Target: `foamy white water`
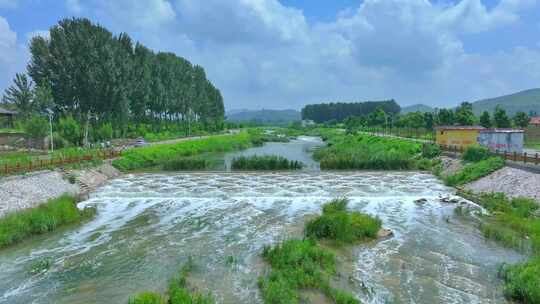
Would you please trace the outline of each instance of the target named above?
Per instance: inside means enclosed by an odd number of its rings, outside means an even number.
[[[81,207],[91,205],[98,207],[98,216],[84,225],[65,229],[0,252],[0,303],[126,303],[130,294],[147,290],[162,291],[183,262],[191,256],[197,266],[193,276],[194,282],[204,290],[211,291],[220,303],[260,303],[256,282],[264,267],[259,257],[262,246],[292,237],[301,237],[303,224],[307,216],[320,212],[322,203],[336,197],[349,197],[351,209],[363,211],[381,217],[385,227],[394,230],[395,237],[385,241],[355,247],[349,256],[341,258],[343,268],[349,277],[350,289],[366,303],[505,303],[500,290],[500,282],[496,277],[497,265],[502,262],[514,262],[522,258],[513,251],[504,249],[491,242],[486,242],[474,226],[453,216],[453,205],[441,204],[439,197],[453,195],[453,190],[444,186],[432,175],[413,172],[306,172],[302,173],[202,173],[130,175],[112,182],[95,193],[90,200],[80,203]],[[45,257],[54,259],[55,264],[48,272],[32,277],[24,270],[32,263]],[[238,261],[232,266],[225,262],[230,255]],[[425,197],[429,203],[418,205],[413,202]]]

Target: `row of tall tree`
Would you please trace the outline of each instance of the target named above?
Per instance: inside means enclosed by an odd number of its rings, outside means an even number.
[[[465,102],[454,109],[438,109],[433,112],[412,112],[404,114],[387,113],[382,108],[378,108],[367,115],[359,116],[352,115],[346,118],[344,122],[348,129],[364,127],[384,127],[411,128],[415,129],[419,128],[432,129],[437,126],[454,126],[452,125],[465,126],[480,125],[486,128],[508,128],[513,127],[524,128],[528,126],[530,118],[525,112],[517,112],[514,117],[510,117],[503,108],[497,107],[492,117],[486,110],[478,117],[474,116],[472,104]]]
[[[325,103],[308,105],[303,108],[301,112],[303,120],[311,120],[317,123],[324,123],[333,120],[339,122],[341,122],[349,116],[360,117],[368,115],[379,109],[390,115],[394,115],[400,112],[401,108],[394,100],[388,100],[386,101],[373,101],[349,103]]]
[[[209,129],[219,129],[223,126],[224,112],[223,98],[220,92],[207,78],[203,68],[192,64],[187,60],[172,53],[154,52],[139,42],[135,42],[125,33],[114,35],[104,27],[94,24],[89,19],[63,19],[50,30],[50,38],[38,36],[32,39],[30,44],[31,60],[27,68],[31,80],[25,75],[17,75],[13,85],[6,90],[3,101],[14,104],[24,117],[49,108],[57,119],[68,116],[74,118],[81,126],[111,124],[115,130],[125,131],[131,125],[146,124],[158,129],[167,124],[184,124],[188,130],[194,121]]]

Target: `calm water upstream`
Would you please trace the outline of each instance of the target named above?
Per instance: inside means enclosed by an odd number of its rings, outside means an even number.
[[[307,217],[320,212],[321,205],[333,197],[346,196],[351,199],[350,208],[379,216],[386,227],[395,231],[395,238],[356,247],[339,256],[348,287],[367,303],[504,303],[496,273],[498,263],[519,261],[522,256],[483,239],[476,227],[453,216],[453,206],[439,202],[439,197],[452,195],[453,191],[443,185],[432,175],[412,172],[338,172],[254,173],[208,173],[149,174],[128,175],[103,187],[81,205],[95,205],[99,214],[91,222],[43,236],[9,249],[0,251],[0,303],[126,303],[130,294],[147,290],[163,291],[168,281],[188,258],[192,257],[196,267],[192,279],[202,290],[211,291],[220,303],[260,303],[256,282],[265,267],[258,256],[264,245],[303,235],[301,228]],[[33,276],[27,273],[28,266],[44,258],[52,259],[54,264],[49,271]],[[413,202],[419,198],[426,198],[429,202],[421,206]],[[226,263],[233,256],[237,263]]]

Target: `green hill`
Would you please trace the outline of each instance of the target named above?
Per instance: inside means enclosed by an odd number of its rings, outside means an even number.
[[[508,95],[487,99],[477,101],[473,103],[473,110],[476,115],[480,115],[484,110],[493,113],[496,106],[499,105],[512,117],[516,112],[521,111],[528,113],[533,112],[540,114],[540,88],[536,88],[523,91]]]
[[[406,114],[412,112],[423,112],[421,113],[428,112],[434,112],[434,108],[431,107],[423,104],[417,104],[413,105],[404,107],[401,108],[401,114]]]
[[[232,110],[227,112],[227,121],[236,122],[253,122],[262,124],[277,125],[284,125],[288,124],[292,122],[301,120],[301,115],[299,111],[295,110],[268,110],[265,109],[261,110]]]

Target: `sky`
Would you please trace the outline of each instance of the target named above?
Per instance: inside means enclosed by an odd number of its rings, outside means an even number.
[[[47,36],[48,29],[65,17],[85,17],[106,27],[114,33],[127,32],[130,36],[157,51],[171,51],[205,68],[208,77],[223,93],[226,109],[299,109],[308,103],[394,99],[403,106],[420,103],[438,107],[453,106],[463,101],[470,101],[507,94],[540,86],[540,0],[249,0],[0,0],[0,91],[10,85],[15,73],[25,71],[29,58],[28,41],[35,35]]]

